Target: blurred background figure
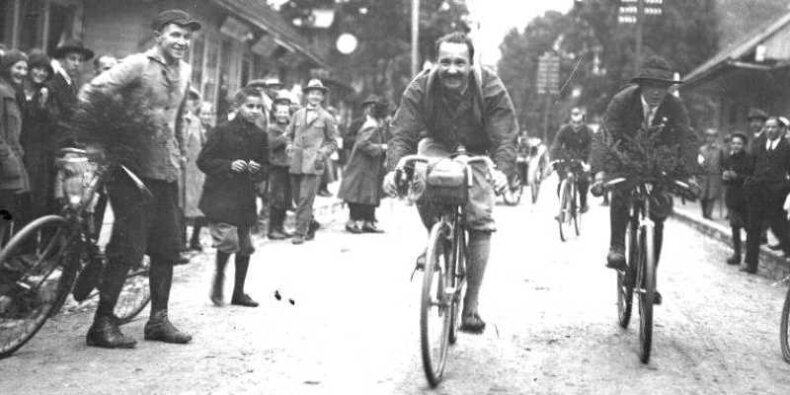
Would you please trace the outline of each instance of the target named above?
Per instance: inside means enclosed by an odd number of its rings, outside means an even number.
[[[95,58],[93,62],[94,70],[94,75],[97,76],[103,72],[110,69],[118,63],[118,59],[111,55],[102,55]]]
[[[714,207],[722,192],[722,176],[721,169],[723,152],[717,141],[718,137],[718,132],[714,129],[707,129],[705,132],[705,143],[700,147],[698,160],[703,169],[700,181],[702,192],[700,199],[702,214],[703,218],[711,220]]]

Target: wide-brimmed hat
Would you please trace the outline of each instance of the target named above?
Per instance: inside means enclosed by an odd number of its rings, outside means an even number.
[[[285,104],[290,105],[294,103],[294,99],[291,96],[290,92],[289,92],[285,90],[279,90],[273,100],[274,105],[275,104]]]
[[[54,58],[59,59],[64,58],[68,53],[75,52],[81,54],[83,57],[83,61],[91,60],[94,56],[94,52],[84,46],[82,42],[77,40],[66,40],[66,41],[58,45],[52,54]]]
[[[322,93],[326,93],[328,90],[319,79],[311,79],[305,88],[303,88],[303,92],[307,93],[311,90],[318,90],[324,92]]]
[[[44,51],[40,49],[34,49],[29,52],[28,58],[28,69],[38,68],[42,68],[46,69],[51,77],[54,73],[51,63],[50,57],[46,55]]]
[[[764,111],[762,109],[756,108],[752,108],[748,111],[747,120],[756,119],[758,118],[764,120],[764,121],[768,119],[768,114]]]
[[[671,65],[664,59],[655,55],[642,63],[641,68],[637,76],[631,79],[631,83],[653,82],[664,83],[670,85],[679,84],[682,82],[674,79],[674,72]]]
[[[271,87],[278,86],[282,88],[283,84],[278,77],[274,76],[270,76],[263,79],[263,85],[266,87]]]
[[[182,27],[188,28],[194,31],[200,30],[202,26],[198,21],[194,19],[185,11],[178,9],[169,9],[161,12],[156,16],[152,22],[152,27],[155,31],[159,31],[167,25],[172,23]]]
[[[365,106],[371,104],[375,104],[381,102],[381,98],[375,94],[371,94],[362,102],[362,106]]]

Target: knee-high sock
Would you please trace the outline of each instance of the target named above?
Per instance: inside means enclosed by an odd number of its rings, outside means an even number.
[[[237,254],[235,257],[235,269],[236,267],[234,289],[233,293],[234,297],[238,296],[242,296],[244,293],[245,282],[250,260],[250,256],[241,256]]]
[[[151,299],[151,317],[162,311],[167,311],[173,275],[173,268],[172,264],[165,262],[156,262],[152,257],[149,280]]]

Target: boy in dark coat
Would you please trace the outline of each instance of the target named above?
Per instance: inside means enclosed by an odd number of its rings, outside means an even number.
[[[753,175],[754,165],[753,156],[746,152],[747,137],[741,133],[734,133],[731,138],[730,147],[731,151],[729,155],[724,158],[722,165],[722,177],[725,188],[725,203],[728,210],[730,224],[732,232],[733,250],[733,255],[727,259],[727,264],[738,265],[741,261],[741,229],[745,228],[748,221],[748,208],[743,185],[744,179]]]
[[[199,207],[210,223],[211,234],[217,249],[216,264],[216,271],[211,291],[211,300],[216,305],[221,305],[223,301],[224,270],[231,254],[235,254],[235,263],[236,267],[234,288],[231,304],[253,307],[259,306],[250,296],[244,293],[244,285],[251,255],[254,251],[251,240],[250,229],[257,221],[256,208],[256,191],[255,184],[264,177],[263,166],[268,164],[268,139],[266,134],[256,126],[256,120],[263,115],[263,98],[260,92],[251,88],[245,88],[236,95],[237,115],[233,120],[217,127],[209,137],[197,160],[198,167],[207,175]]]

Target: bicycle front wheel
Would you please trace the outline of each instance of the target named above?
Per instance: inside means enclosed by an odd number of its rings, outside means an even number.
[[[790,288],[789,286],[784,303],[781,320],[780,327],[780,336],[781,348],[783,357],[786,362],[790,363],[790,340],[788,337],[790,329],[788,322],[790,319]]]
[[[571,225],[573,218],[573,212],[572,207],[573,203],[571,193],[571,185],[568,178],[562,180],[560,187],[560,194],[559,198],[560,204],[560,209],[556,219],[558,223],[559,234],[562,242],[567,241],[571,231]]]
[[[77,268],[72,265],[60,265],[60,258],[69,243],[69,232],[67,220],[54,214],[36,219],[11,238],[0,253],[0,358],[8,357],[34,337],[49,317],[55,313],[67,296],[73,283]]]
[[[625,239],[625,254],[627,261],[627,267],[625,271],[617,271],[617,286],[618,308],[618,321],[620,326],[624,329],[628,327],[632,313],[634,285],[634,268],[636,264],[636,258],[635,260],[637,246],[636,231],[629,223]]]
[[[453,292],[447,292],[446,271],[451,256],[450,229],[445,223],[439,222],[433,226],[430,234],[426,258],[421,298],[420,325],[421,353],[425,375],[430,386],[435,388],[439,383],[443,375],[447,359],[450,333],[452,322],[452,302]]]
[[[571,218],[573,222],[574,231],[576,236],[580,236],[580,226],[581,214],[579,210],[579,201],[578,190],[577,186],[574,182],[571,186],[572,190],[571,197]]]
[[[641,258],[641,265],[639,282],[641,289],[639,295],[640,323],[640,330],[639,335],[641,347],[640,359],[645,365],[649,362],[652,344],[653,320],[653,314],[655,287],[655,260],[654,237],[654,228],[651,226],[643,226],[641,234],[641,244],[643,247],[640,252]]]
[[[150,258],[146,255],[141,263],[139,267],[131,269],[127,276],[114,311],[115,316],[118,317],[120,324],[125,324],[133,320],[136,316],[140,314],[150,301],[149,273],[150,267]]]

